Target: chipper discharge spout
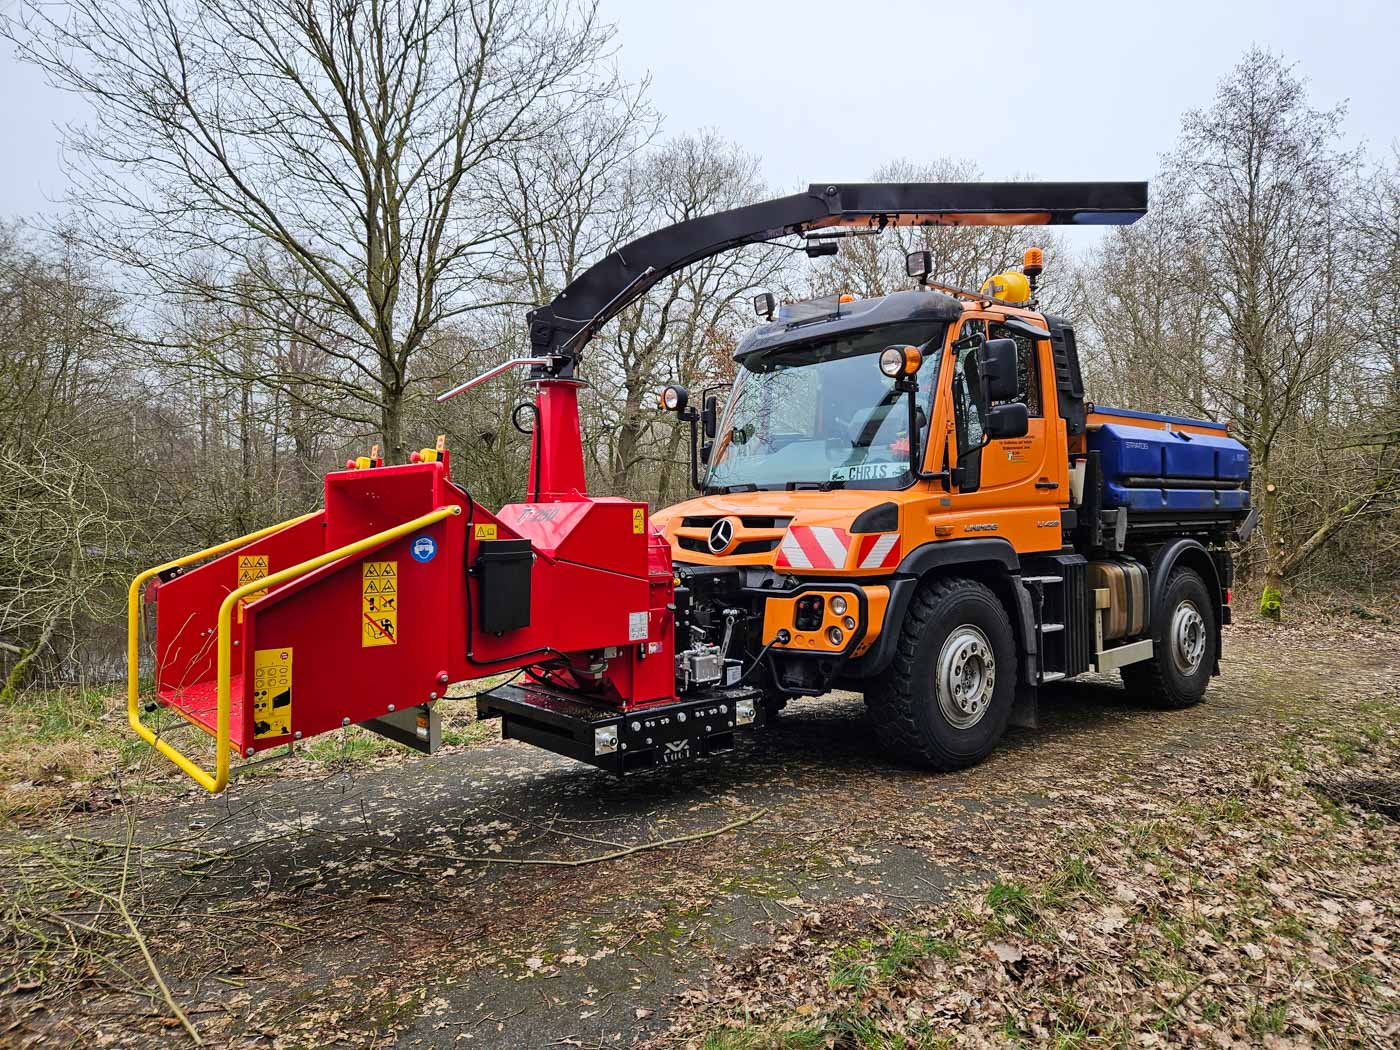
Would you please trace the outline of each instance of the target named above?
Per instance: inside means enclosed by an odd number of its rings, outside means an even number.
[[[426,752],[439,743],[438,702],[453,683],[517,675],[476,696],[479,717],[501,717],[503,734],[623,774],[731,749],[737,728],[762,723],[773,707],[760,685],[772,646],[808,645],[815,666],[834,676],[879,628],[873,617],[893,601],[894,588],[831,577],[808,582],[777,573],[750,580],[725,567],[672,563],[672,547],[641,501],[587,495],[577,401],[582,350],[595,331],[666,275],[704,258],[776,236],[830,237],[829,227],[858,226],[874,232],[901,225],[1128,223],[1146,210],[1145,183],[814,184],[807,192],[691,220],[648,234],[595,264],[528,318],[532,355],[505,363],[443,395],[444,400],[510,367],[528,367],[535,390],[528,500],[490,512],[450,475],[451,458],[441,442],[400,466],[365,457],[325,476],[324,510],[156,566],[131,582],[128,610],[128,713],[134,731],[211,792],[227,786],[232,763],[354,723]],[[201,731],[213,739],[213,762],[199,760],[188,745]],[[142,696],[139,664],[144,651],[154,661],[153,693]],[[159,732],[144,719],[162,708],[181,716]],[[769,620],[776,634],[748,644]],[[765,610],[790,617],[787,628]]]

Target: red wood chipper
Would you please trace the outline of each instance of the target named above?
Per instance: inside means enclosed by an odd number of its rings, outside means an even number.
[[[245,757],[355,723],[427,752],[439,743],[436,704],[450,683],[529,668],[529,677],[480,697],[480,715],[504,717],[504,732],[620,774],[730,746],[735,728],[759,718],[754,690],[721,681],[678,702],[674,646],[674,585],[669,545],[650,524],[646,503],[586,495],[574,378],[539,379],[529,487],[534,500],[489,512],[451,478],[449,451],[425,448],[410,464],[389,466],[368,459],[326,476],[324,510],[167,563],[137,576],[129,592],[129,717],[136,731],[211,792],[226,787],[232,757]],[[167,706],[215,738],[214,769],[203,768],[143,722],[136,675],[144,601],[155,606],[155,699],[144,707]]]

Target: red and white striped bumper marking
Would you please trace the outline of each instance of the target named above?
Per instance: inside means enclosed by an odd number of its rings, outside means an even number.
[[[900,537],[898,533],[870,534],[861,538],[860,551],[858,557],[858,568],[862,570],[871,570],[895,567],[899,563],[901,552]]]
[[[776,564],[780,567],[807,569],[839,569],[845,567],[851,540],[850,534],[842,529],[830,527],[793,525],[789,527],[780,545]]]

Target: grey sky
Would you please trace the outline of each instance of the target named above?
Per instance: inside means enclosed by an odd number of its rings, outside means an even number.
[[[1215,83],[1253,42],[1268,46],[1296,62],[1311,82],[1315,105],[1349,102],[1348,131],[1380,155],[1400,134],[1394,102],[1400,97],[1400,4],[1359,0],[1338,3],[1201,0],[1138,4],[1053,0],[984,4],[894,0],[713,0],[681,4],[662,0],[602,0],[604,16],[619,25],[620,61],[628,75],[653,75],[652,99],[665,117],[667,134],[711,126],[761,157],[769,184],[782,191],[814,181],[861,180],[884,161],[947,154],[976,159],[988,178],[1027,173],[1049,179],[1150,178],[1160,153],[1172,145],[1181,111],[1208,103]],[[0,70],[0,216],[20,217],[54,210],[65,189],[56,124],[84,117],[83,104],[45,85],[39,74],[6,52]]]

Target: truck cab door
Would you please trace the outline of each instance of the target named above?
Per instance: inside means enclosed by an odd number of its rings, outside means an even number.
[[[1024,322],[1007,326],[1001,318],[989,316],[965,318],[954,342],[949,375],[953,430],[949,461],[961,466],[953,489],[964,498],[954,500],[969,507],[1031,505],[1061,502],[1065,482],[1058,458],[1052,454],[1060,427],[1053,396],[1048,396],[1044,385],[1048,369],[1042,368],[1042,343],[1028,334]],[[982,416],[988,406],[979,405],[974,393],[975,369],[973,362],[979,335],[983,339],[1011,338],[1016,342],[1019,385],[1015,401],[1026,405],[1029,425],[1026,436],[995,441],[957,461],[963,450],[974,448],[983,441]]]

